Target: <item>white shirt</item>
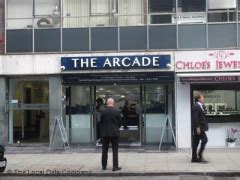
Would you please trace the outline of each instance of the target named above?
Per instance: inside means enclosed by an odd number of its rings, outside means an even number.
[[[197,102],[203,111],[204,111],[203,106],[204,105],[200,102]]]

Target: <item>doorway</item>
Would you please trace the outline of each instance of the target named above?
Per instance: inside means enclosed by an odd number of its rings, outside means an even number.
[[[100,138],[100,128],[98,123],[97,114],[99,109],[97,101],[101,103],[104,107],[107,99],[107,98],[112,97],[115,102],[115,107],[121,114],[123,123],[120,129],[120,147],[140,146],[145,145],[156,146],[158,147],[167,115],[170,116],[173,125],[175,126],[174,115],[174,100],[173,93],[174,86],[170,84],[104,84],[100,85],[96,84],[91,85],[87,84],[75,84],[69,85],[69,84],[65,86],[66,98],[65,107],[66,127],[69,137],[71,145],[90,146],[101,145]],[[167,146],[173,146],[173,139],[170,130],[166,129],[163,139],[163,144]]]
[[[120,112],[121,112],[122,120],[122,125],[120,129],[120,145],[128,145],[132,146],[141,145],[142,129],[142,93],[142,86],[140,85],[98,85],[100,86],[96,86],[95,97],[96,100],[105,104],[105,102],[109,97],[113,98],[115,102],[114,105],[116,109]],[[96,141],[99,142],[100,138],[100,126],[97,121],[96,124]],[[96,110],[98,113],[99,109],[98,106],[97,104]]]
[[[49,110],[48,106],[49,98],[49,87],[47,79],[37,80],[25,79],[27,80],[19,79],[10,79],[9,84],[10,89],[9,98],[10,102],[9,103],[9,144],[20,143],[49,143]]]

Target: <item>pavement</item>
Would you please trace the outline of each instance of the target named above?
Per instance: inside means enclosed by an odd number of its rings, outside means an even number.
[[[240,176],[240,149],[236,148],[232,149],[207,149],[205,153],[205,159],[209,161],[207,164],[193,163],[190,162],[191,156],[191,149],[181,149],[174,151],[160,152],[162,151],[126,151],[120,150],[119,155],[119,164],[122,168],[122,170],[117,172],[112,172],[112,154],[110,150],[109,157],[108,166],[106,171],[102,171],[101,166],[101,153],[100,149],[97,151],[92,151],[88,150],[75,152],[70,150],[64,151],[57,151],[41,153],[40,152],[32,153],[30,152],[24,153],[24,147],[19,151],[13,151],[7,150],[5,155],[8,161],[6,170],[0,176],[77,176],[158,176],[193,175],[222,176]]]
[[[145,179],[152,180],[240,180],[240,177],[219,177],[201,176],[183,175],[179,176],[130,176],[132,177],[128,176],[108,177],[96,177],[92,176],[90,177],[84,176],[86,177],[81,177],[81,180],[147,180]],[[59,177],[49,176],[45,177],[35,176],[25,176],[21,177],[13,176],[7,176],[1,177],[0,175],[0,180],[67,180],[79,180],[79,177]]]

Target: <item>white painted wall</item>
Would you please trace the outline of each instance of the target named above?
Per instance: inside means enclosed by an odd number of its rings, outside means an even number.
[[[191,117],[190,90],[190,84],[181,84],[179,78],[176,78],[176,87],[175,91],[176,95],[175,98],[176,98],[175,102],[176,122],[176,133],[177,147],[180,148],[190,148],[191,146]]]
[[[0,75],[26,75],[51,74],[59,74],[60,72],[60,60],[61,56],[59,55],[53,55],[47,54],[49,55],[14,55],[0,56]]]
[[[189,83],[183,84],[180,83],[180,79],[176,77],[176,105],[175,103],[176,109],[176,120],[177,140],[177,144],[178,148],[191,148],[191,108],[190,85]],[[225,140],[227,137],[227,129],[230,128],[236,128],[240,130],[240,122],[235,123],[234,122],[230,123],[209,123],[209,131],[207,131],[208,139],[207,147],[215,148],[215,147],[219,148],[220,147],[226,147],[226,144]],[[240,146],[240,132],[238,136],[239,140],[237,143],[238,146]]]
[[[236,122],[238,123],[210,123],[209,126],[209,131],[207,133],[209,141],[208,142],[207,147],[224,147],[226,146],[226,142],[225,140],[227,137],[227,129],[231,128],[235,128],[240,130],[240,122]],[[240,142],[238,140],[236,144],[236,145],[240,146]],[[238,133],[238,138],[240,137]]]
[[[27,55],[6,55],[0,56],[0,75],[35,75],[60,74],[61,72],[61,57],[77,57],[82,56],[80,57],[99,56],[118,56],[139,55],[152,55],[156,54],[157,55],[162,54],[162,55],[166,54],[171,56],[173,60],[173,52],[148,52],[150,53],[142,52],[132,52],[130,53],[96,53],[74,54],[49,54]],[[172,60],[172,66],[169,70],[172,71],[174,70],[174,65]],[[99,72],[99,71],[84,71],[87,72],[88,73]],[[118,70],[111,70],[113,71],[108,71],[111,72],[115,72]],[[157,71],[155,70],[147,70],[150,71]],[[117,71],[121,72],[121,69]],[[138,72],[140,71],[138,70],[134,70]]]

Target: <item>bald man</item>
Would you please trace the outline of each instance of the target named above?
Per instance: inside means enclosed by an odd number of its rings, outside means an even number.
[[[108,98],[110,99],[107,99],[106,107],[101,113],[101,119],[100,119],[102,130],[101,128],[102,144],[103,142],[102,149],[102,169],[105,170],[106,170],[107,166],[108,152],[109,145],[111,141],[113,156],[113,171],[117,171],[121,169],[118,165],[118,149],[120,132],[119,129],[121,126],[121,116],[120,112],[115,109],[114,106],[114,101],[112,98]]]

